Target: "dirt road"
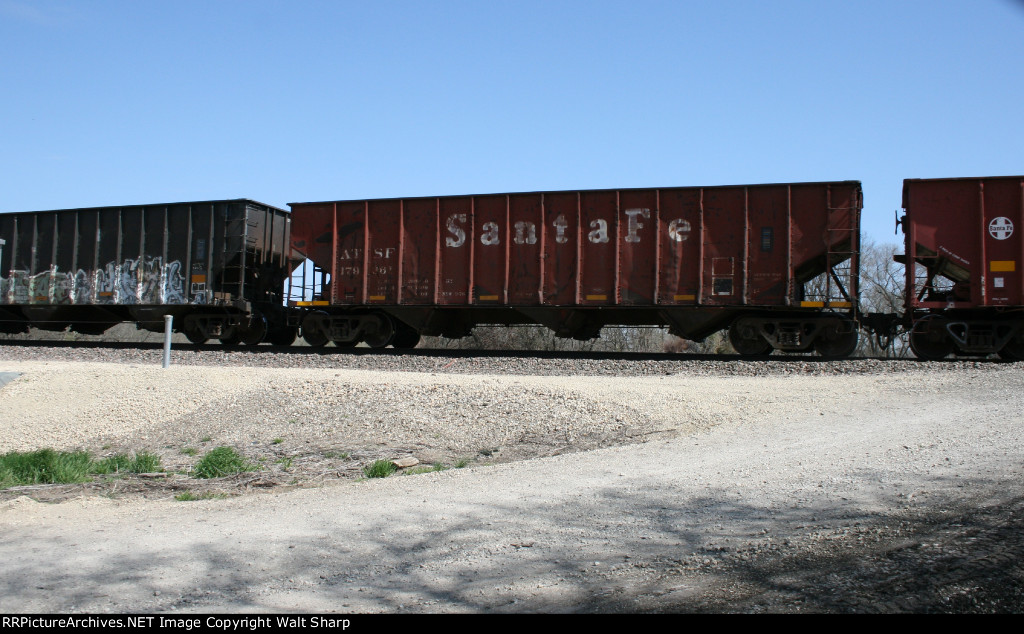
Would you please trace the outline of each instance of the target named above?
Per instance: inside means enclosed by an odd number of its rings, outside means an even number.
[[[1024,368],[1003,365],[974,371],[853,376],[669,377],[628,381],[597,377],[537,378],[536,385],[557,385],[570,400],[597,404],[595,418],[627,411],[662,433],[601,449],[380,480],[336,481],[317,487],[252,493],[238,497],[190,502],[130,496],[118,500],[92,494],[50,505],[22,496],[1,503],[1,612],[307,612],[840,611],[1019,611],[1024,608],[1024,442],[1021,435]],[[486,381],[494,403],[522,402],[529,379],[468,376],[459,381]],[[135,397],[132,404],[141,419],[160,404]],[[409,394],[407,377],[388,377],[395,394]],[[13,364],[24,376],[45,374],[43,366]],[[411,374],[413,384],[446,380]],[[366,373],[365,380],[380,386],[381,377]]]

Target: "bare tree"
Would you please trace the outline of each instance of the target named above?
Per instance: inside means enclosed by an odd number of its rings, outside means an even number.
[[[861,258],[860,267],[861,289],[861,310],[865,313],[878,313],[890,315],[898,315],[903,311],[905,270],[904,265],[895,261],[895,256],[902,251],[902,246],[891,243],[877,243],[865,236],[861,238]],[[857,349],[860,354],[874,356],[890,356],[903,357],[908,354],[909,348],[906,335],[902,334],[892,337],[876,337],[866,333]]]

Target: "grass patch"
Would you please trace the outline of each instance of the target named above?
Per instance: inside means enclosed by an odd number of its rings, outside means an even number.
[[[431,466],[427,465],[415,467],[407,470],[403,472],[403,475],[412,475],[426,473],[443,471],[448,469],[448,467],[442,463],[436,463]]]
[[[122,454],[98,460],[93,459],[89,453],[84,451],[68,452],[60,452],[50,449],[43,449],[32,452],[11,452],[0,456],[0,488],[41,484],[76,483],[89,481],[92,476],[125,473],[146,473],[160,470],[160,460],[158,456],[145,452],[130,456]]]
[[[161,462],[158,456],[147,452],[143,452],[131,457],[124,454],[120,454],[96,461],[92,465],[91,472],[95,474],[138,473],[152,473],[161,470]]]
[[[325,458],[334,459],[348,460],[350,458],[350,454],[347,452],[325,452],[323,455]]]
[[[455,462],[454,468],[459,469],[465,468],[470,464],[470,459],[462,458]]]
[[[284,458],[280,458],[275,460],[275,464],[282,464],[282,469],[287,470],[292,466],[293,457],[288,457]]]
[[[395,472],[397,468],[391,461],[385,460],[377,460],[371,465],[364,467],[363,471],[365,476],[368,478],[384,478],[389,476]]]
[[[274,444],[280,444],[284,442],[284,439],[279,437],[278,438],[274,438],[272,442]]]
[[[207,492],[199,494],[195,494],[187,491],[175,496],[175,500],[180,501],[194,501],[210,499],[226,499],[228,496],[222,493],[215,493]]]
[[[223,446],[210,451],[198,462],[193,470],[192,476],[206,479],[219,477],[256,470],[257,466],[249,462],[230,447]]]
[[[181,449],[181,453],[185,455],[194,456],[198,454],[198,449],[191,447],[185,447]]]
[[[0,488],[38,484],[67,483],[85,482],[89,480],[89,468],[93,462],[89,453],[84,451],[72,452],[60,452],[50,449],[43,449],[32,452],[12,452],[0,456]]]

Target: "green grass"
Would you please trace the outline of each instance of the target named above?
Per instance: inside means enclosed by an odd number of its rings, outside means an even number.
[[[448,467],[442,463],[436,463],[432,466],[428,465],[420,466],[409,469],[403,472],[403,475],[412,475],[433,472],[440,472],[448,469]]]
[[[161,470],[159,456],[145,452],[131,456],[120,454],[95,461],[87,451],[65,452],[58,452],[52,449],[43,449],[32,452],[11,452],[0,456],[0,488],[38,484],[77,483],[89,481],[93,475],[106,475],[124,473],[146,473]]]
[[[334,459],[348,460],[350,458],[350,454],[347,452],[326,452],[323,454],[325,458]]]
[[[88,452],[57,452],[51,449],[44,449],[32,452],[12,452],[0,456],[0,487],[5,488],[36,484],[67,483],[86,482],[89,478],[89,468],[93,461]]]
[[[463,458],[455,462],[454,468],[459,469],[465,468],[470,463],[469,459]]]
[[[377,460],[371,465],[364,467],[363,471],[365,476],[368,478],[382,478],[387,477],[395,472],[397,468],[391,461],[385,460]]]
[[[287,470],[291,467],[293,461],[293,457],[287,457],[285,458],[280,458],[275,460],[275,464],[282,464],[282,469]]]
[[[228,497],[226,494],[220,493],[214,493],[208,492],[200,494],[197,494],[187,491],[175,496],[175,500],[180,501],[195,501],[209,499],[224,499]]]
[[[212,450],[199,460],[192,472],[193,476],[206,479],[219,477],[256,470],[257,466],[251,463],[237,453],[233,448],[223,446]]]
[[[198,449],[191,447],[185,447],[181,449],[181,453],[185,455],[194,456],[198,454]]]
[[[124,454],[120,454],[94,462],[90,472],[97,474],[134,473],[153,473],[161,470],[161,461],[157,455],[143,452],[131,457]]]

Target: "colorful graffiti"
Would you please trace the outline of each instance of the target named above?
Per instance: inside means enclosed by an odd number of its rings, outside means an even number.
[[[49,270],[33,275],[26,271],[11,270],[8,278],[0,278],[0,304],[188,304],[181,262],[177,260],[164,264],[162,257],[145,257],[137,259],[127,259],[121,264],[110,262],[95,271],[78,270],[74,272],[62,272],[53,267]],[[206,296],[194,297],[193,303],[206,303]]]

